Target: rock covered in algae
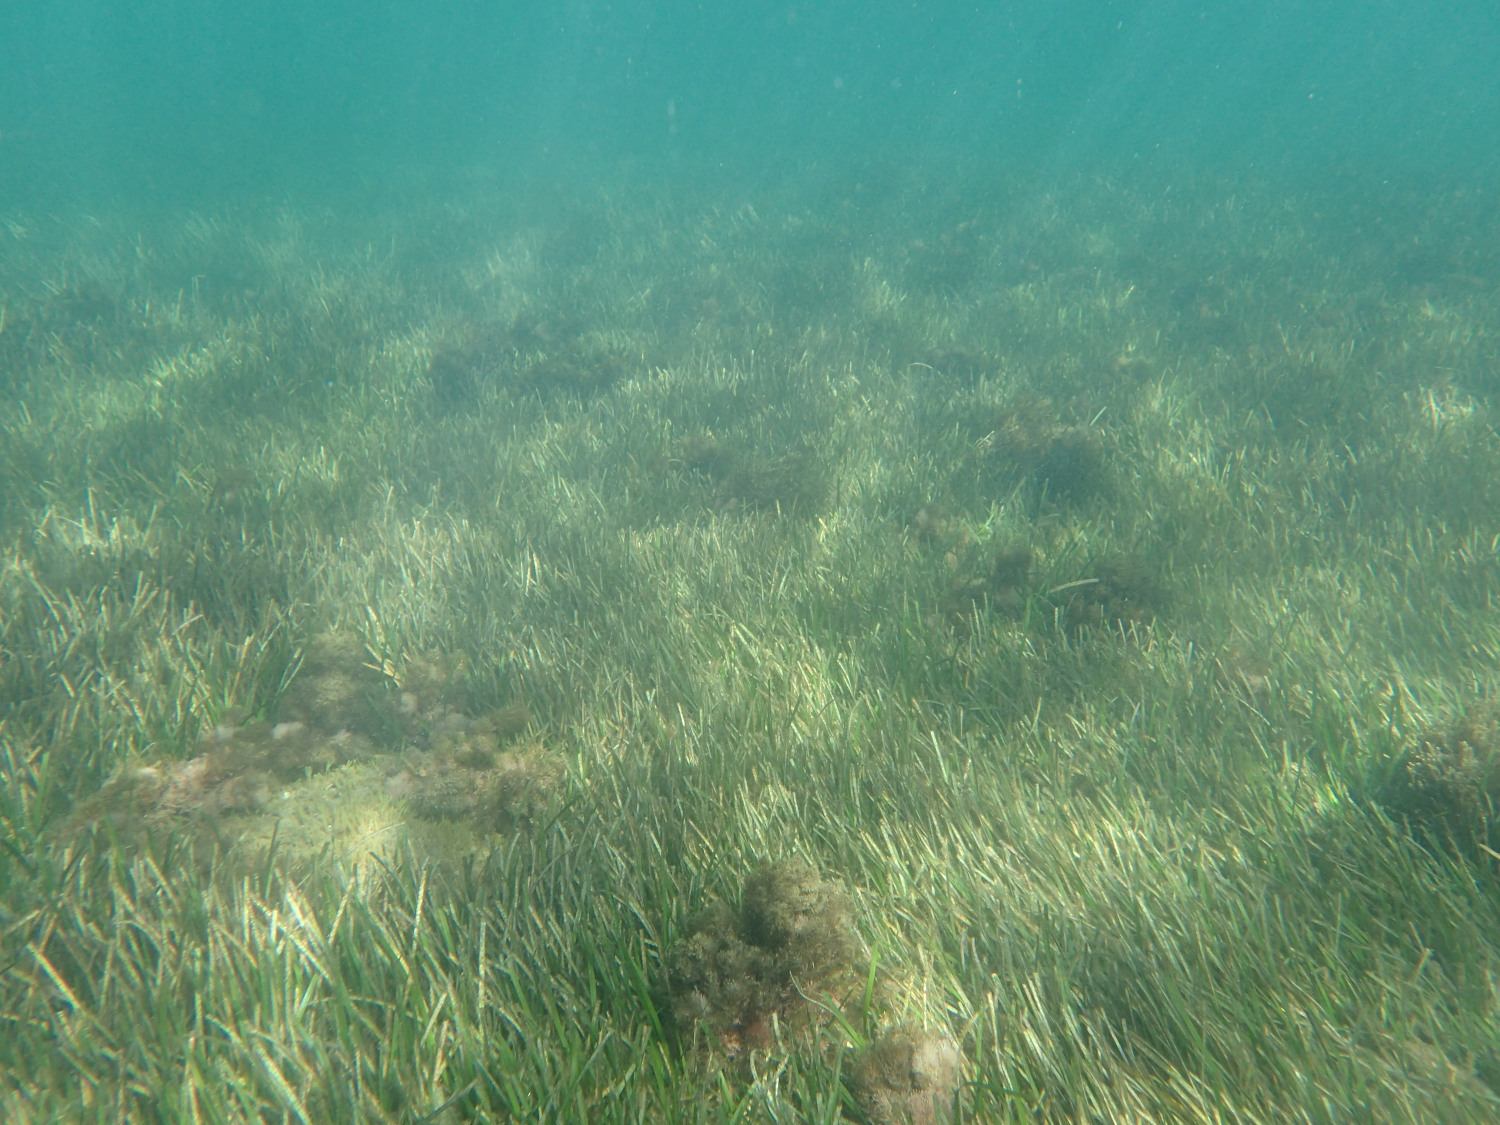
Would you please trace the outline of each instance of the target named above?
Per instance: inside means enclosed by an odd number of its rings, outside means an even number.
[[[961,1080],[961,1059],[957,1043],[944,1033],[894,1030],[877,1039],[856,1059],[851,1084],[855,1098],[870,1125],[936,1125],[953,1120],[954,1103]]]
[[[215,819],[228,816],[259,813],[269,807],[283,785],[326,770],[338,764],[366,757],[371,751],[368,741],[345,730],[329,735],[298,721],[274,723],[218,724],[201,739],[193,756],[185,760],[167,760],[124,768],[75,812],[74,820],[89,823],[108,821],[116,830],[125,831],[148,824],[190,818]]]
[[[414,816],[429,820],[469,821],[479,831],[507,831],[533,820],[547,807],[563,779],[562,765],[538,744],[512,751],[500,751],[488,737],[471,735],[447,740],[433,752],[405,755],[401,767],[386,778],[385,791],[393,798],[403,800]]]
[[[668,967],[671,1014],[680,1030],[700,1025],[713,1034],[728,1053],[770,1046],[775,1023],[792,1030],[827,1019],[829,1010],[861,1001],[869,961],[854,924],[852,901],[843,885],[823,878],[806,864],[789,862],[764,865],[748,878],[739,912],[721,902],[712,903],[697,916],[687,937],[669,954]]]
[[[294,678],[277,701],[276,716],[283,722],[301,722],[314,730],[333,734],[346,731],[384,749],[395,749],[405,733],[403,719],[409,720],[416,709],[397,692],[392,677],[374,664],[368,650],[355,637],[326,631],[313,637],[304,650]]]
[[[1500,839],[1500,831],[1494,823],[1496,806],[1500,803],[1500,709],[1485,709],[1419,736],[1402,756],[1397,768],[1380,793],[1380,800],[1389,812],[1415,826],[1468,849],[1480,845],[1492,849]]]
[[[205,733],[188,759],[135,763],[120,770],[100,791],[79,805],[69,823],[72,828],[103,822],[126,837],[156,825],[192,824],[214,836],[216,821],[285,818],[315,779],[345,765],[371,762],[380,803],[402,812],[389,778],[397,750],[408,749],[407,760],[437,765],[417,773],[436,774],[427,804],[411,811],[471,820],[480,832],[528,819],[561,774],[538,754],[499,756],[499,741],[524,729],[531,719],[523,707],[511,707],[475,721],[457,708],[469,699],[451,661],[414,656],[399,673],[377,666],[365,646],[340,634],[322,633],[309,642],[292,681],[277,703],[277,720],[240,723],[230,716]],[[344,815],[329,804],[348,797],[363,810],[372,796],[349,782],[350,773],[318,800],[312,821],[334,823]],[[444,785],[452,792],[445,806],[440,795]]]

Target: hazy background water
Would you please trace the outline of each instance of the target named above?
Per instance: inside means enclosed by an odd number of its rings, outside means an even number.
[[[157,202],[198,205],[268,196],[330,201],[390,192],[431,191],[478,177],[524,188],[589,190],[622,177],[671,188],[720,183],[820,187],[880,166],[931,170],[978,162],[1048,180],[1101,171],[1118,176],[1224,172],[1307,182],[1332,174],[1429,184],[1493,180],[1500,154],[1500,8],[1490,0],[1204,0],[918,3],[836,0],[820,3],[575,2],[505,3],[482,0],[7,0],[0,12],[0,208]]]

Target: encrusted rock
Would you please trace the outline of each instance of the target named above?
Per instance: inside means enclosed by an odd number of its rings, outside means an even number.
[[[951,1121],[961,1078],[961,1057],[957,1044],[947,1034],[896,1030],[875,1041],[861,1054],[854,1067],[852,1085],[857,1101],[871,1125],[936,1125]]]

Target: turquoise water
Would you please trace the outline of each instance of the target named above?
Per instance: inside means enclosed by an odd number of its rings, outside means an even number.
[[[1032,169],[1041,183],[1077,173],[1196,173],[1480,181],[1495,176],[1500,132],[1500,15],[1493,3],[1270,2],[848,3],[352,3],[210,3],[203,0],[13,0],[0,10],[0,190],[10,207],[55,203],[61,195],[92,205],[179,200],[197,205],[264,194],[336,200],[353,192],[438,191],[453,178],[478,175],[524,185],[592,187],[622,176],[663,183],[822,184],[878,164],[926,168],[936,177],[953,161]]]

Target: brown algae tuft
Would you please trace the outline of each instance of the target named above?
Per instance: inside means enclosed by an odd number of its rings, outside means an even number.
[[[777,1029],[793,1031],[826,1023],[832,1013],[863,1002],[869,960],[854,924],[852,901],[841,883],[823,879],[810,865],[789,861],[763,865],[746,880],[742,907],[737,911],[721,901],[712,903],[698,914],[687,936],[667,959],[671,1014],[680,1031],[702,1026],[730,1055],[771,1046]]]
[[[1010,544],[1001,547],[995,554],[987,573],[980,575],[958,576],[948,585],[942,599],[943,615],[949,624],[957,628],[964,628],[977,612],[990,609],[1012,617],[1020,617],[1029,593],[1030,577],[1035,561],[1035,552],[1025,544]]]
[[[1055,501],[1076,502],[1110,494],[1113,488],[1101,433],[1090,426],[1069,424],[1060,419],[1056,406],[1047,398],[1023,395],[991,416],[989,428],[975,444],[982,466],[996,472],[1008,483],[1026,482]]]
[[[1051,594],[1062,599],[1063,620],[1069,629],[1076,631],[1099,627],[1118,628],[1151,624],[1167,600],[1167,593],[1154,568],[1143,559],[1132,557],[1108,557],[1096,563],[1090,576],[1052,588]]]
[[[819,510],[827,501],[830,491],[830,473],[816,450],[804,445],[774,456],[760,456],[748,454],[712,435],[694,435],[683,440],[677,449],[675,460],[684,468],[707,479],[714,485],[713,504],[719,510],[732,511],[741,509],[793,514],[807,514]]]
[[[1382,788],[1378,798],[1387,811],[1417,829],[1470,853],[1482,851],[1491,856],[1500,839],[1494,824],[1496,807],[1500,802],[1500,709],[1483,709],[1418,736],[1402,755],[1396,770]]]

